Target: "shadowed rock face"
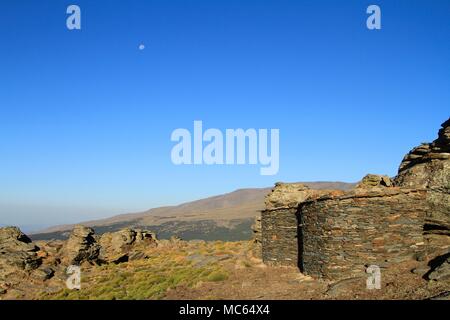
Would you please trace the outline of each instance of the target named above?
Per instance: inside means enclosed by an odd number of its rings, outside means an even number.
[[[428,188],[427,198],[430,208],[425,218],[425,240],[428,246],[427,250],[428,258],[433,261],[444,261],[438,266],[433,265],[434,271],[430,273],[429,278],[436,280],[447,278],[450,273],[450,263],[441,257],[449,256],[450,248],[450,119],[449,119],[441,125],[442,127],[439,131],[437,139],[431,143],[425,143],[413,149],[406,155],[401,164],[395,182],[398,186],[407,187],[417,187]]]
[[[18,271],[30,271],[39,267],[41,263],[41,258],[37,256],[38,247],[31,243],[31,240],[16,227],[7,227],[3,228],[0,228],[0,281],[6,279],[8,275],[12,274]]]
[[[72,232],[72,233],[62,249],[62,257],[61,261],[65,264],[70,265],[79,265],[83,262],[88,262],[97,263],[99,254],[100,250],[100,247],[96,240],[94,236],[94,230],[90,228],[82,226],[76,226]]]
[[[436,265],[434,266],[427,276],[427,278],[432,280],[439,281],[446,281],[450,282],[450,252],[446,254],[435,259],[435,261],[437,261]]]

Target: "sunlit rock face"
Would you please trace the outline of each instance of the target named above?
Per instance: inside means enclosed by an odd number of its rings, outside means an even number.
[[[396,185],[404,187],[442,188],[448,190],[450,187],[450,119],[442,124],[442,127],[439,131],[437,139],[431,143],[422,144],[409,152],[404,158],[400,165],[398,174],[395,180]]]
[[[0,287],[3,282],[7,281],[11,282],[13,277],[20,277],[24,276],[24,272],[28,272],[38,268],[41,265],[42,261],[38,254],[39,248],[31,242],[31,240],[16,227],[5,227],[0,229]]]
[[[403,187],[420,187],[428,189],[427,198],[430,208],[426,215],[424,229],[425,235],[425,239],[428,245],[428,254],[430,259],[439,259],[439,255],[446,255],[450,250],[450,118],[442,124],[438,134],[438,138],[431,143],[422,144],[409,152],[405,157],[400,165],[399,172],[395,180],[396,185]]]

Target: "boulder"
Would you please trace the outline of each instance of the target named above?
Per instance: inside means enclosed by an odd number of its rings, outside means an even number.
[[[90,228],[83,226],[79,225],[74,228],[69,238],[62,248],[61,253],[61,260],[63,264],[70,265],[80,265],[84,262],[94,263],[98,263],[100,261],[98,259],[100,250],[100,246],[97,242],[94,236],[94,230]]]
[[[400,165],[398,174],[395,179],[396,185],[406,187],[424,188],[443,187],[450,188],[450,119],[441,125],[442,127],[439,131],[437,139],[431,143],[424,143],[417,147],[412,149],[404,158]]]
[[[100,238],[99,242],[101,247],[99,257],[102,261],[107,262],[119,263],[124,261],[142,259],[146,256],[144,252],[147,248],[156,246],[157,242],[156,235],[148,231],[140,230],[141,229],[135,230],[128,227],[117,232],[103,234]]]
[[[299,183],[284,183],[278,182],[269,194],[265,197],[265,205],[266,211],[288,209],[293,209],[298,208],[299,205],[307,200],[331,194],[342,194],[344,191],[336,190],[317,190],[309,188],[303,184]]]
[[[425,241],[427,242],[428,260],[431,260],[442,254],[450,250],[450,118],[441,125],[442,127],[438,133],[438,138],[431,143],[424,143],[413,149],[406,155],[400,165],[398,174],[395,178],[395,184],[400,187],[417,188],[423,188],[427,189],[427,199],[430,209],[426,216],[424,225]]]
[[[367,174],[357,186],[357,188],[363,188],[382,187],[393,187],[393,182],[389,176],[383,175]]]
[[[38,257],[37,253],[39,249],[36,245],[34,245],[30,239],[16,227],[5,227],[0,229],[0,279],[4,280],[8,275],[16,273],[18,271],[31,271],[37,268],[41,265],[42,261],[40,257]]]

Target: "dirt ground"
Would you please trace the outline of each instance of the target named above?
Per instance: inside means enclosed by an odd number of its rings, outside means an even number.
[[[448,285],[434,283],[419,279],[406,269],[407,274],[399,276],[386,274],[380,290],[367,290],[366,285],[366,278],[344,280],[336,283],[332,283],[328,281],[314,280],[299,273],[297,269],[291,268],[276,267],[263,269],[241,270],[235,270],[228,281],[221,283],[203,283],[195,288],[179,287],[168,292],[165,298],[173,300],[195,299],[206,300],[212,299],[217,300],[241,299],[246,300],[313,300],[336,299],[378,300],[382,299],[419,300],[428,299],[449,291],[450,286]]]
[[[209,299],[278,300],[304,300],[327,299],[408,299],[419,300],[432,298],[450,290],[450,283],[440,283],[424,280],[420,275],[414,274],[412,270],[423,267],[423,263],[415,261],[400,264],[391,269],[382,271],[382,284],[380,290],[368,290],[366,283],[367,277],[348,279],[336,282],[314,279],[301,273],[298,268],[290,267],[270,267],[263,264],[255,255],[252,246],[248,245],[243,247],[242,251],[232,259],[224,261],[223,265],[230,275],[227,280],[219,283],[215,282],[203,282],[192,288],[181,286],[167,292],[165,299],[200,299],[205,300]]]

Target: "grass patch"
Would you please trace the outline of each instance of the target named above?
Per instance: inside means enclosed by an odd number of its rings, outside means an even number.
[[[111,264],[107,266],[94,266],[88,270],[82,271],[82,290],[76,291],[65,289],[55,293],[44,293],[38,298],[43,299],[70,300],[136,300],[163,299],[168,290],[183,286],[192,288],[204,282],[218,282],[228,280],[228,275],[218,263],[212,263],[200,268],[192,268],[192,262],[186,259],[187,250],[166,249],[154,249],[147,260],[133,261],[117,265]],[[213,247],[218,246],[221,250],[225,249],[221,242],[212,245]],[[205,246],[197,249],[205,251]]]
[[[224,281],[228,279],[228,275],[226,272],[220,271],[214,271],[216,272],[212,272],[207,278],[207,280],[213,282],[217,282]]]

